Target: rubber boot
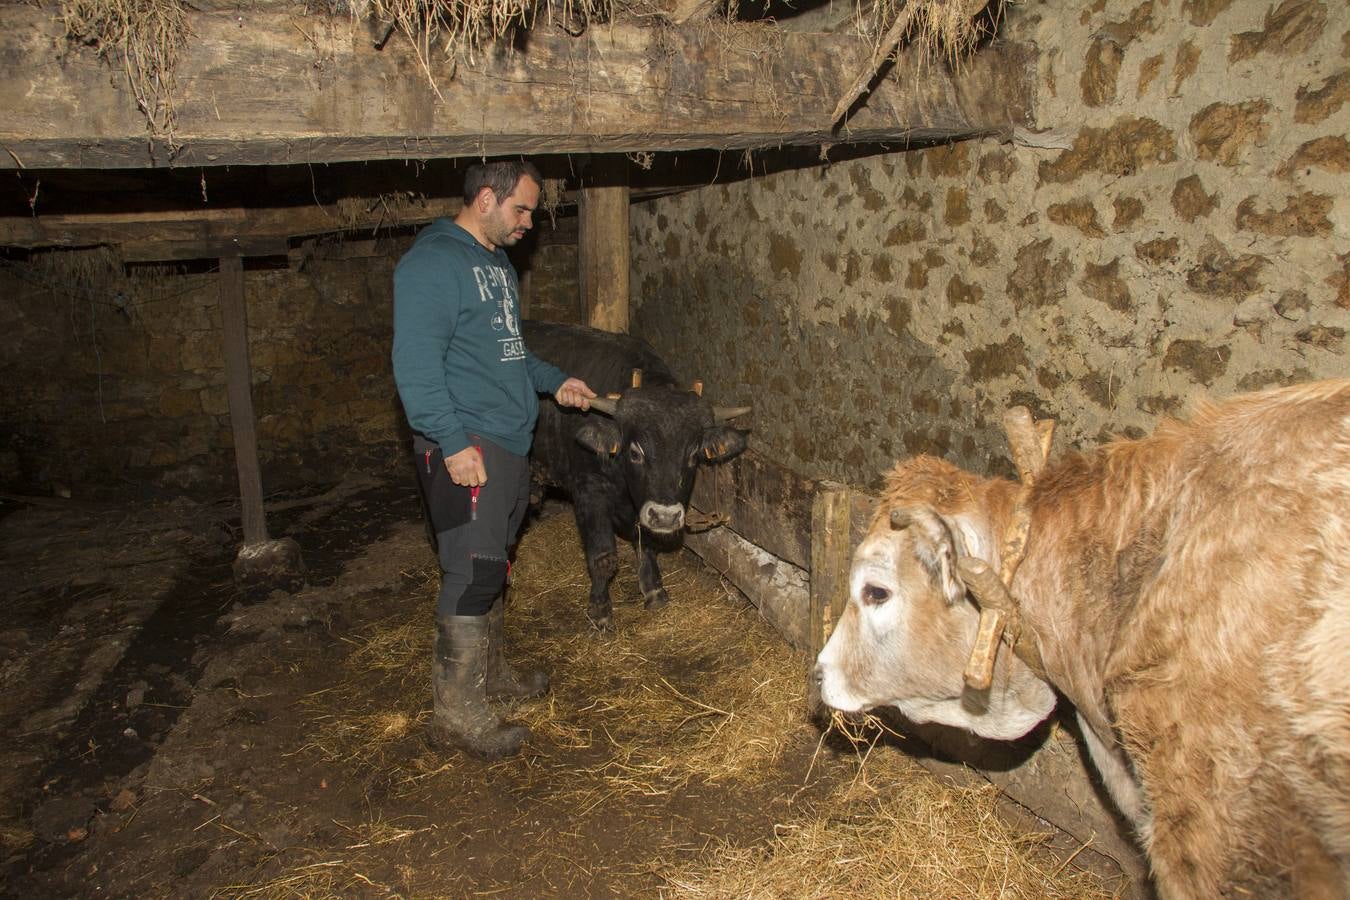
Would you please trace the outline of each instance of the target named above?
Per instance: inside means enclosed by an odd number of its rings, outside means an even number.
[[[505,659],[503,632],[505,598],[500,598],[486,616],[489,622],[489,644],[487,678],[487,690],[489,697],[507,699],[527,699],[543,695],[549,688],[549,679],[546,673],[536,670],[515,671]]]
[[[433,717],[429,728],[433,742],[460,748],[482,759],[498,759],[518,753],[530,733],[527,727],[503,722],[490,710],[487,701],[486,685],[489,654],[489,631],[488,616],[451,616],[438,619],[433,658]]]

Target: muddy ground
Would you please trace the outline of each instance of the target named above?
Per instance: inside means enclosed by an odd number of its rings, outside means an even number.
[[[585,620],[586,579],[569,507],[551,500],[530,520],[519,549],[506,625],[511,657],[548,669],[555,685],[549,696],[505,709],[535,733],[521,757],[490,764],[433,750],[421,736],[430,708],[428,661],[437,576],[415,493],[400,477],[353,476],[327,490],[268,499],[270,531],[301,543],[309,585],[297,594],[241,595],[229,574],[240,531],[234,502],[160,498],[99,502],[7,497],[0,506],[0,573],[7,594],[0,617],[0,823],[5,897],[936,896],[1096,897],[1117,895],[1129,887],[1083,867],[1085,859],[1048,835],[1006,825],[996,792],[945,785],[908,760],[903,739],[857,744],[806,719],[804,702],[805,660],[785,645],[745,599],[687,551],[664,558],[671,606],[652,614],[640,606],[631,550],[615,583],[616,632],[596,635]]]

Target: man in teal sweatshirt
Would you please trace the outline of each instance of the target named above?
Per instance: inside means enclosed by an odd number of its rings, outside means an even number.
[[[529,735],[527,727],[502,722],[487,705],[490,696],[534,697],[547,691],[548,677],[541,672],[515,673],[502,655],[503,589],[509,569],[508,554],[527,509],[529,490],[528,454],[538,411],[538,393],[551,394],[559,404],[586,409],[594,393],[582,382],[531,355],[520,334],[518,277],[503,248],[516,244],[531,226],[542,183],[538,170],[526,161],[507,161],[475,165],[466,170],[463,207],[453,220],[440,219],[423,230],[395,268],[393,367],[398,391],[414,435],[415,463],[437,544],[442,575],[433,658],[433,739],[489,759],[515,754]]]

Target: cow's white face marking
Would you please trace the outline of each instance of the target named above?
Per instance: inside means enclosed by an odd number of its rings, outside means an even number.
[[[680,504],[659,504],[652,501],[647,501],[641,507],[639,513],[639,523],[645,528],[655,533],[668,534],[680,531],[684,525],[685,508]]]
[[[971,691],[964,685],[963,670],[972,646],[978,622],[978,609],[966,598],[950,603],[938,582],[921,562],[916,542],[929,539],[916,528],[891,529],[885,522],[877,524],[855,553],[850,579],[850,601],[817,662],[823,703],[842,711],[856,712],[883,705],[895,707],[916,723],[934,722],[971,730],[983,737],[1008,740],[1022,736],[1052,712],[1056,700],[1052,689],[1005,649],[999,659],[992,687],[987,691]],[[965,545],[977,544],[976,531],[966,523],[952,522],[951,529]]]

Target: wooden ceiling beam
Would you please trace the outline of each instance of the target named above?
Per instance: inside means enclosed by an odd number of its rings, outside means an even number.
[[[0,168],[131,168],[275,164],[527,154],[743,149],[856,141],[927,141],[1006,132],[1031,116],[1033,50],[1019,45],[993,46],[964,61],[958,71],[904,53],[839,130],[832,129],[830,110],[868,59],[869,48],[851,34],[788,33],[768,25],[705,23],[664,31],[619,25],[591,28],[579,38],[538,26],[513,53],[486,51],[471,60],[431,59],[434,88],[407,41],[396,37],[376,51],[365,24],[347,17],[317,18],[260,10],[245,14],[192,13],[190,38],[175,69],[176,156],[161,139],[150,139],[121,71],[102,63],[89,49],[70,45],[50,12],[25,3],[0,6]]]
[[[429,198],[420,203],[401,205],[395,212],[385,208],[373,197],[370,206],[353,216],[333,204],[261,209],[227,208],[178,209],[127,213],[105,213],[0,217],[0,246],[35,248],[83,247],[97,245],[137,247],[137,259],[144,259],[158,243],[173,253],[163,259],[196,258],[182,256],[194,242],[207,249],[217,247],[222,241],[283,242],[292,237],[339,232],[368,232],[393,225],[421,225],[443,216],[453,216],[463,204],[458,198]]]

